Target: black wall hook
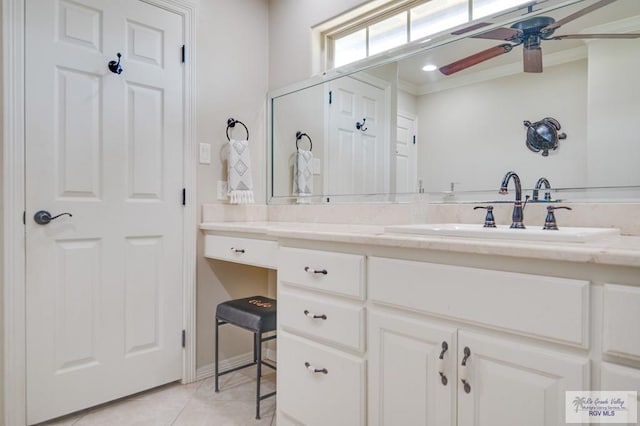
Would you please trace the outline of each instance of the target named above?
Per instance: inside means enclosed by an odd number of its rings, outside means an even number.
[[[366,118],[363,118],[362,122],[356,122],[356,129],[363,131],[365,131],[369,128],[364,127],[366,120]]]
[[[123,69],[120,64],[120,60],[122,55],[118,51],[117,56],[118,59],[117,62],[113,60],[108,63],[108,67],[110,71],[117,74],[121,74],[123,70]]]

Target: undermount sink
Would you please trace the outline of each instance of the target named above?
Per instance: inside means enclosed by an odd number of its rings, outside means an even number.
[[[528,240],[559,242],[569,242],[582,243],[620,234],[620,230],[616,228],[563,227],[557,230],[545,230],[537,226],[531,226],[524,229],[512,229],[507,225],[500,225],[495,228],[486,228],[481,224],[443,223],[445,224],[427,224],[393,225],[385,227],[385,232],[390,233],[415,234],[421,235],[478,238]]]

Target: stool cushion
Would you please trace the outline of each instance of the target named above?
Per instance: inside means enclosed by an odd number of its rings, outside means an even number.
[[[223,321],[260,333],[272,331],[276,329],[276,300],[261,296],[253,296],[245,298],[232,300],[218,304],[216,314],[217,319]]]

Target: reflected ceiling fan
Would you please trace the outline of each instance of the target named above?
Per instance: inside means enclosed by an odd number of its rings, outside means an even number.
[[[640,38],[640,34],[573,34],[554,36],[554,32],[563,25],[580,17],[612,3],[618,0],[600,0],[557,21],[553,18],[544,16],[538,16],[515,23],[509,28],[500,27],[472,37],[477,38],[503,40],[509,42],[479,52],[439,68],[440,72],[446,75],[450,75],[511,51],[516,46],[523,45],[523,60],[524,72],[533,73],[542,73],[542,55],[541,42],[548,40],[581,39],[629,39]],[[460,34],[480,27],[484,24],[477,24],[469,28],[456,32]],[[530,13],[533,6],[529,6]]]

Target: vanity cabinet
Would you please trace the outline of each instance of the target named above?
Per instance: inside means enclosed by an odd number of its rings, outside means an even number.
[[[640,340],[636,326],[640,321],[640,285],[637,265],[631,261],[619,268],[613,264],[593,262],[576,269],[580,258],[562,260],[519,257],[518,261],[491,255],[492,246],[483,247],[480,255],[470,259],[446,246],[447,254],[426,247],[423,252],[401,245],[385,247],[372,240],[361,242],[339,235],[320,242],[282,231],[285,235],[275,235],[277,241],[221,236],[207,239],[206,256],[245,263],[278,265],[278,338],[277,425],[446,425],[471,426],[516,425],[533,426],[565,424],[566,390],[640,391]],[[572,247],[576,254],[594,248]],[[258,254],[264,248],[266,257]]]
[[[566,390],[585,389],[588,384],[588,359],[533,345],[517,343],[509,339],[433,323],[425,318],[417,318],[408,314],[372,312],[369,318],[370,342],[369,420],[371,425],[393,425],[402,424],[442,426],[447,425],[529,425],[534,426],[563,424],[564,420],[564,399]]]
[[[364,271],[365,257],[361,255],[281,247],[278,274],[278,368],[277,393],[278,424],[331,425],[365,425],[366,390],[365,333],[365,275]]]
[[[418,424],[423,425],[480,425],[513,424],[537,426],[563,424],[565,412],[565,390],[589,389],[589,358],[585,355],[575,355],[547,344],[543,340],[561,342],[566,346],[586,347],[588,340],[589,283],[585,281],[403,260],[372,257],[368,259],[368,290],[372,305],[369,317],[369,420],[372,425]],[[537,339],[523,339],[517,335],[531,336]],[[479,324],[486,331],[477,331]]]

